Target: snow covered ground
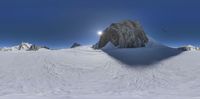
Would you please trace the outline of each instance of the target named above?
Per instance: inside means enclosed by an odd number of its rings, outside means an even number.
[[[114,49],[94,50],[89,47],[85,46],[71,49],[53,50],[25,51],[0,51],[0,99],[200,99],[200,51],[190,51],[182,52],[178,50],[166,47],[165,47],[126,49]]]

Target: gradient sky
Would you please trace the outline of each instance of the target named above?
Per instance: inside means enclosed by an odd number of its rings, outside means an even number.
[[[0,46],[10,46],[15,45],[22,42],[29,42],[35,44],[46,45],[53,48],[63,48],[68,47],[74,42],[79,42],[83,44],[93,44],[98,41],[97,31],[105,29],[108,26],[113,22],[117,22],[121,20],[129,19],[134,20],[139,20],[143,26],[147,34],[152,37],[156,40],[162,43],[166,44],[170,46],[176,46],[185,45],[189,44],[200,45],[200,0],[0,0]]]

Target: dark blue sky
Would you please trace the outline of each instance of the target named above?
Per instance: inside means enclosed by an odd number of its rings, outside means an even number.
[[[46,45],[55,48],[62,48],[70,46],[74,42],[79,42],[83,44],[93,44],[98,41],[98,37],[96,33],[98,30],[102,30],[113,22],[117,22],[121,20],[129,19],[134,20],[139,20],[143,26],[147,34],[159,41],[165,44],[172,46],[184,45],[189,44],[200,45],[200,0],[0,0],[0,46],[11,46],[19,43],[23,41],[37,44]]]

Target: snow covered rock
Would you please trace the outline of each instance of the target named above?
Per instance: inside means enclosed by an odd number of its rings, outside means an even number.
[[[104,30],[102,36],[101,36],[97,46],[95,46],[99,49],[103,48],[108,42],[109,42],[113,43],[115,47],[122,48],[130,48],[145,47],[145,46],[148,42],[149,41],[147,36],[146,35],[144,31],[140,25],[137,21],[133,21],[128,20],[118,23],[114,23],[112,24]]]
[[[73,43],[73,46],[72,44],[71,48],[75,48],[76,47],[81,46],[81,44],[77,43]]]
[[[1,48],[1,51],[11,51],[24,50],[28,50],[31,46],[33,44],[23,42],[20,44],[15,46],[9,47],[7,47]]]
[[[186,45],[188,46],[179,47],[178,49],[182,51],[195,51],[200,50],[200,48],[198,47],[196,47],[192,45]]]
[[[34,44],[27,50],[30,51],[36,51],[43,48],[44,49],[50,49],[48,47],[44,46],[38,46]]]

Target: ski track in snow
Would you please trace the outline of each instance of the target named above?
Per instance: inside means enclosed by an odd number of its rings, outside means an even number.
[[[194,51],[183,52],[177,55],[146,66],[130,66],[109,55],[108,53],[100,50],[94,50],[88,47],[79,47],[72,49],[53,50],[51,51],[47,50],[33,51],[22,51],[0,52],[0,99],[148,99],[200,99],[200,63],[199,61],[200,57],[200,52]],[[143,48],[140,48],[141,52],[134,49],[129,49],[123,50],[128,53],[132,53],[136,52],[142,54]],[[128,57],[132,59],[139,57],[139,56]]]

